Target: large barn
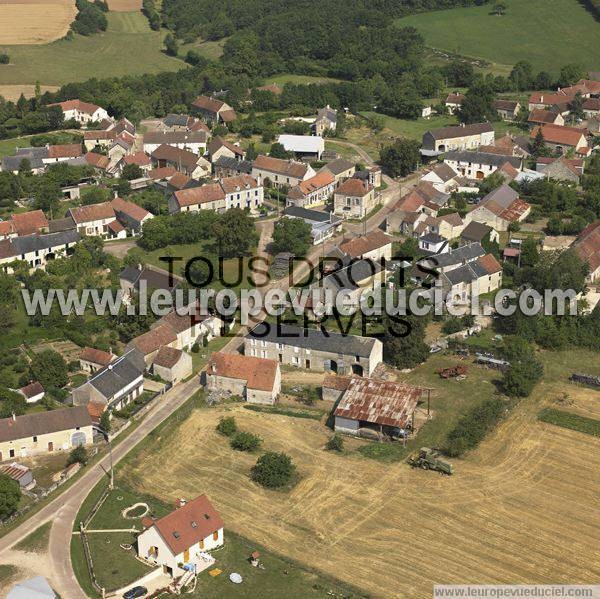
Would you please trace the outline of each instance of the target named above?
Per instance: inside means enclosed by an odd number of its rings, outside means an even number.
[[[347,386],[334,413],[335,421],[334,425],[335,431],[360,436],[365,428],[380,434],[394,434],[400,430],[413,429],[413,415],[424,389],[390,381],[353,377],[348,379]]]

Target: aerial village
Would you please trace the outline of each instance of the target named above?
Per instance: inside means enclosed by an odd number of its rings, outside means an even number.
[[[561,89],[531,93],[527,102],[504,98],[493,101],[498,121],[455,124],[425,130],[415,156],[399,171],[335,131],[359,118],[342,107],[321,106],[315,114],[286,117],[270,147],[260,152],[235,127],[239,116],[223,91],[199,95],[183,113],[151,116],[136,125],[91,102],[75,98],[51,104],[77,139],[18,148],[1,158],[2,175],[38,181],[30,197],[19,197],[0,223],[0,263],[4,278],[17,281],[12,293],[39,285],[98,284],[118,290],[133,304],[143,288],[171,293],[190,286],[186,273],[170,271],[162,257],[203,255],[213,232],[227,230],[238,245],[237,227],[250,243],[242,252],[263,257],[269,265],[269,279],[285,291],[296,286],[347,292],[357,306],[363,292],[398,288],[401,270],[408,286],[420,286],[428,276],[419,266],[432,258],[439,274],[430,288],[442,290],[455,307],[468,308],[475,293],[488,302],[503,285],[518,287],[522,268],[535,268],[540,254],[571,251],[584,266],[585,313],[590,314],[600,297],[600,222],[584,210],[567,219],[541,217],[542,192],[551,194],[555,212],[581,193],[589,164],[597,178],[600,131],[600,81],[589,77]],[[461,455],[480,441],[461,437],[456,424],[472,418],[473,402],[456,412],[456,402],[484,386],[507,413],[513,397],[532,391],[508,392],[512,361],[520,358],[506,350],[492,315],[433,318],[418,341],[389,340],[378,324],[323,330],[311,303],[301,318],[281,324],[261,316],[246,326],[215,311],[137,319],[122,315],[97,328],[80,316],[71,318],[80,335],[38,335],[1,362],[21,374],[3,391],[0,425],[0,472],[17,483],[24,501],[10,518],[20,517],[63,487],[77,488],[80,475],[102,464],[109,478],[75,518],[75,541],[81,554],[78,576],[96,596],[128,598],[182,593],[199,585],[238,585],[272,567],[263,555],[270,533],[259,534],[256,545],[239,545],[247,521],[219,493],[188,481],[207,480],[201,469],[244,456],[248,486],[257,502],[270,502],[271,488],[292,489],[308,465],[269,442],[288,431],[293,442],[311,444],[309,463],[354,451],[375,460],[399,460],[414,484],[444,485],[461,475]],[[198,453],[199,471],[183,482],[177,466],[167,489],[154,475],[199,435],[217,447],[215,462]],[[143,437],[141,456],[113,472],[112,457],[135,431],[151,425],[165,426],[164,432]],[[425,122],[437,111],[458,115],[466,96],[452,91],[435,106],[424,106],[421,121]],[[316,276],[311,283],[291,283],[290,266],[296,256],[313,260]],[[182,410],[203,410],[199,423],[169,437],[170,417]],[[582,362],[572,380],[595,388],[600,382]],[[130,489],[119,487],[141,470],[148,476]],[[110,544],[98,545],[102,530],[117,529]],[[491,381],[504,376],[505,391],[493,393]],[[161,505],[151,497],[154,487],[171,500]],[[278,85],[259,88],[261,94],[282,94]],[[337,265],[320,271],[316,265],[330,257]],[[159,457],[146,461],[152,442]],[[363,596],[332,590],[334,597]]]

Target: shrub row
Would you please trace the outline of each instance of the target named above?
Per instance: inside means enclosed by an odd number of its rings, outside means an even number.
[[[539,413],[538,418],[540,421],[587,434],[600,438],[600,420],[587,417],[565,411],[549,408],[545,408]]]

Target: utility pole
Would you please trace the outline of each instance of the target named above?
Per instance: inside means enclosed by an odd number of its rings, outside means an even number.
[[[112,453],[112,448],[110,438],[108,432],[98,426],[98,430],[103,434],[106,442],[107,442],[109,451],[110,473],[109,490],[114,490],[114,471]]]

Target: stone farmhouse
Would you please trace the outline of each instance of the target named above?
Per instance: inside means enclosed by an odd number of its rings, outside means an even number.
[[[339,158],[328,163],[319,170],[321,171],[329,171],[334,177],[337,188],[343,181],[354,176],[356,172],[356,164],[341,158]]]
[[[201,95],[196,98],[192,103],[192,109],[204,121],[217,124],[222,123],[226,125],[237,119],[237,116],[233,108],[224,102],[216,99]]]
[[[590,151],[584,130],[571,127],[566,127],[550,124],[546,124],[539,127],[534,127],[530,134],[531,140],[535,139],[539,130],[541,130],[544,141],[547,146],[559,153],[563,154],[572,149],[581,156],[587,156]]]
[[[78,406],[23,415],[0,419],[0,462],[14,458],[58,451],[68,451],[74,447],[81,445],[87,445],[93,443],[92,421],[85,406]]]
[[[191,151],[182,149],[166,144],[160,144],[151,154],[151,159],[152,163],[155,168],[172,167],[176,170],[195,179],[200,179],[209,176],[211,172],[211,165],[206,159]]]
[[[334,193],[334,213],[345,218],[351,218],[360,219],[364,218],[377,206],[379,199],[375,192],[375,188],[367,182],[354,178],[349,178],[339,185]]]
[[[489,225],[497,231],[506,231],[511,223],[522,222],[527,217],[531,210],[531,205],[519,198],[519,193],[505,184],[486,195],[477,205],[474,209],[466,214],[464,219],[466,223],[475,221]]]
[[[261,180],[267,188],[270,185],[277,188],[285,186],[292,187],[312,177],[316,174],[313,168],[309,165],[305,163],[259,155],[253,163],[252,170],[252,176],[258,180]]]
[[[493,145],[495,138],[494,130],[490,123],[479,123],[470,125],[449,126],[430,130],[423,134],[421,153],[426,156],[436,156],[452,150],[475,150],[481,145]]]
[[[92,374],[104,368],[114,360],[115,356],[111,353],[96,349],[95,348],[85,347],[80,354],[79,359],[80,369],[89,374]]]
[[[275,360],[280,363],[308,369],[345,374],[355,374],[359,376],[370,376],[382,360],[383,347],[380,340],[368,337],[362,337],[331,332],[326,333],[318,329],[308,329],[287,325],[271,325],[262,322],[245,337],[244,346],[245,355]]]
[[[162,145],[168,145],[179,149],[188,151],[201,156],[206,152],[208,135],[203,131],[151,131],[144,134],[143,141],[143,151],[148,154],[152,154],[156,150]]]
[[[318,109],[316,119],[312,126],[313,133],[317,136],[322,136],[327,132],[335,132],[337,125],[337,111],[328,105],[324,108]]]
[[[589,272],[586,280],[590,283],[597,282],[600,278],[600,221],[596,221],[587,226],[584,230],[580,232],[575,241],[573,247],[578,255],[588,266]]]
[[[294,206],[302,208],[308,208],[325,204],[331,196],[335,187],[335,180],[332,174],[327,171],[321,171],[312,177],[300,182],[289,189],[286,199],[286,206]]]
[[[274,360],[244,355],[216,352],[211,355],[205,374],[205,386],[208,391],[221,394],[238,395],[250,403],[265,404],[274,404],[281,390],[281,375],[279,363]]]

